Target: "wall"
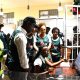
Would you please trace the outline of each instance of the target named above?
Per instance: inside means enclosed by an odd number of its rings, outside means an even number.
[[[17,7],[13,8],[5,9],[4,10],[5,13],[10,12],[14,12],[15,22],[16,22],[22,19],[27,16],[32,16],[36,18],[39,18],[39,10],[43,10],[52,9],[57,9],[58,8],[58,4],[54,4],[52,5],[44,5],[38,6],[40,5],[35,6],[37,5],[33,6],[31,4],[30,9],[31,10],[27,10],[27,5],[24,7]],[[62,12],[61,10],[59,13],[59,16],[63,16],[64,14],[64,8]],[[64,6],[63,3],[62,6]],[[68,3],[71,4],[73,3]]]

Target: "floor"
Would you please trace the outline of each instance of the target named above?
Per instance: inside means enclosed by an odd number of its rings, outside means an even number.
[[[65,62],[53,68],[53,70],[51,72],[48,73],[43,73],[43,74],[31,74],[31,73],[28,74],[28,79],[27,80],[80,80],[80,78],[77,73],[75,68],[70,65],[68,62]],[[4,77],[2,80],[10,80],[7,74],[7,71],[5,71],[5,75],[3,77]],[[1,79],[0,80],[1,80]]]
[[[50,78],[53,77],[54,77],[55,80],[80,80],[78,79],[79,77],[74,66],[70,66],[70,63],[68,62],[64,62],[62,63],[54,68],[54,69],[53,73],[50,74]],[[48,80],[52,80],[54,79],[50,79]]]

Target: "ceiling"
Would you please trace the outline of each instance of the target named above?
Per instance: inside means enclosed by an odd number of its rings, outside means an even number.
[[[9,8],[20,7],[27,6],[29,2],[29,5],[37,6],[36,5],[38,6],[41,5],[49,5],[58,4],[59,2],[60,1],[62,2],[60,3],[66,4],[70,4],[74,1],[73,0],[0,0],[0,7],[5,8]]]

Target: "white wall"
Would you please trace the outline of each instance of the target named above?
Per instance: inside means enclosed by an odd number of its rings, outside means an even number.
[[[64,32],[64,22],[63,18],[59,18],[55,17],[57,18],[49,18],[41,19],[37,19],[37,22],[38,24],[42,22],[46,23],[46,26],[51,28],[50,32],[49,32],[51,35],[51,31],[53,27],[58,27],[63,34]]]

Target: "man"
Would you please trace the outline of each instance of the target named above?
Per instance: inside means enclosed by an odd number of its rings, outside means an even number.
[[[11,46],[10,47],[11,53],[9,54],[8,55],[7,59],[6,64],[8,68],[14,75],[9,77],[13,80],[27,80],[27,72],[29,68],[29,62],[28,64],[29,60],[27,56],[27,49],[26,51],[27,43],[27,37],[26,36],[30,37],[31,36],[35,33],[37,25],[36,24],[35,18],[31,17],[26,17],[23,21],[22,25],[20,26],[22,27],[18,27],[13,33],[11,42]]]

